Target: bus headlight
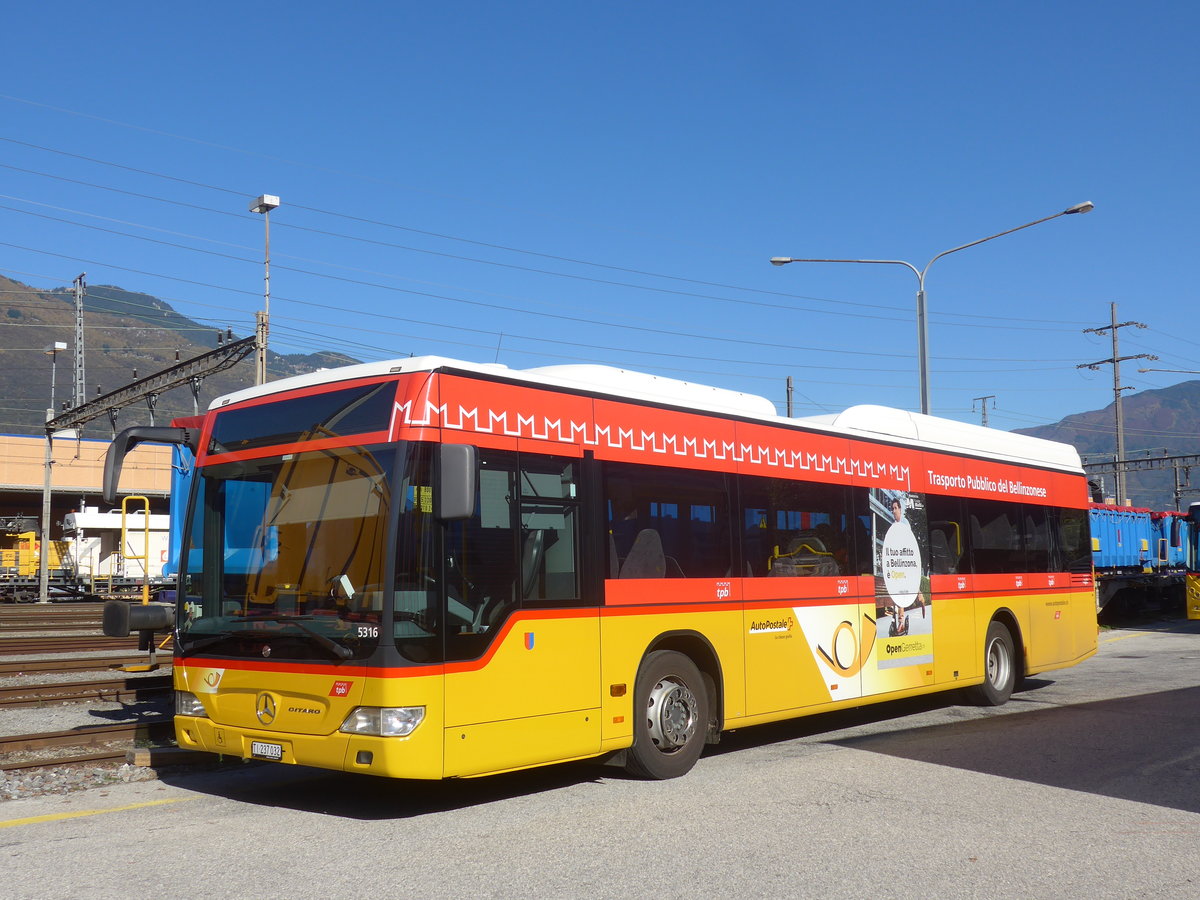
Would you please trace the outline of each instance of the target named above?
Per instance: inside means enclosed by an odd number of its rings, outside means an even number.
[[[207,717],[207,713],[201,701],[195,694],[190,692],[177,690],[175,693],[175,711],[177,715],[197,717]]]
[[[397,736],[407,736],[422,722],[425,714],[425,707],[357,707],[347,717],[339,729],[342,732],[386,737]]]

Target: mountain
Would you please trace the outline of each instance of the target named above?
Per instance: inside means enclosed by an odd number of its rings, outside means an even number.
[[[1200,381],[1192,380],[1168,387],[1125,396],[1122,402],[1126,455],[1129,459],[1200,454]],[[1116,452],[1115,425],[1115,403],[1105,408],[1072,415],[1055,424],[1016,430],[1020,433],[1073,444],[1085,458],[1085,462],[1099,462],[1113,459]],[[1128,473],[1126,492],[1134,505],[1156,509],[1175,509],[1175,472],[1172,468]],[[1200,501],[1200,470],[1193,477],[1194,487],[1188,487],[1189,471],[1181,469],[1178,473],[1181,491],[1180,508],[1186,510],[1190,502]],[[1104,475],[1104,495],[1112,498],[1115,488],[1113,474]]]
[[[44,291],[0,275],[0,398],[0,433],[41,434],[54,381],[55,408],[61,411],[64,400],[73,404],[75,310],[73,290],[67,287]],[[159,298],[109,285],[88,285],[84,303],[85,401],[216,348],[220,330],[188,319]],[[269,381],[359,361],[335,352],[283,355],[268,351],[267,368]],[[200,385],[198,408],[204,410],[214,397],[254,384],[253,354],[230,369],[205,377]],[[192,414],[194,403],[190,387],[163,392],[155,406],[155,424],[167,424],[173,417]],[[118,413],[117,428],[150,422],[149,408],[139,403]],[[107,415],[84,426],[85,437],[106,437],[111,427]],[[43,351],[57,341],[69,348],[52,356]],[[221,340],[245,337],[225,331]]]

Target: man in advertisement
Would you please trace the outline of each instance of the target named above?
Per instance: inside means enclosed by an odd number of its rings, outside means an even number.
[[[929,605],[929,580],[926,561],[929,557],[918,534],[926,531],[925,510],[920,494],[892,493],[886,497],[877,497],[878,505],[890,510],[890,517],[885,524],[877,519],[877,537],[876,576],[882,582],[884,590],[878,601],[880,639],[885,639],[879,657],[879,668],[890,668],[932,661],[932,611]],[[883,633],[885,620],[888,630]]]

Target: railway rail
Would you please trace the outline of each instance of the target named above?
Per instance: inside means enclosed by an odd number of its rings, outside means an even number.
[[[17,636],[0,637],[0,656],[47,654],[56,653],[76,653],[88,651],[117,650],[125,650],[138,647],[137,635],[126,638],[113,638],[102,635],[50,635],[46,636],[26,637]]]
[[[86,656],[51,659],[0,660],[0,676],[55,672],[101,671],[124,665],[145,663],[147,658],[145,653],[101,656]],[[166,655],[159,655],[163,661],[159,667],[165,670],[170,670],[170,657]]]
[[[0,635],[8,632],[101,630],[104,604],[99,602],[67,602],[46,604],[0,605]]]
[[[0,607],[0,635],[30,632],[53,632],[100,631],[102,622],[101,607],[96,604],[82,604],[63,608],[34,606],[11,609]]]
[[[6,636],[16,634],[51,632],[55,633],[70,632],[98,632],[101,627],[101,623],[66,619],[56,622],[38,622],[26,624],[18,622],[6,622],[0,619],[0,636]]]
[[[0,709],[43,705],[47,703],[99,701],[108,702],[121,702],[140,699],[169,691],[171,687],[171,677],[167,675],[155,675],[137,678],[121,677],[82,681],[0,686]]]

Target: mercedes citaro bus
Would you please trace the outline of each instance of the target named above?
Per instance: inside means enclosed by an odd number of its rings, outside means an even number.
[[[764,398],[611,368],[582,365],[522,370],[427,357],[327,370],[245,389],[216,400],[205,415],[177,428],[129,428],[115,439],[106,467],[106,495],[115,497],[124,452],[141,441],[175,442],[195,454],[182,523],[173,630],[177,744],[214,753],[405,778],[474,776],[584,758],[603,758],[649,779],[680,776],[723,731],[820,712],[959,688],[985,704],[1003,704],[1022,676],[1079,663],[1096,652],[1097,634],[1085,478],[1070,446],[887,408],[866,405],[816,418],[782,418]]]

